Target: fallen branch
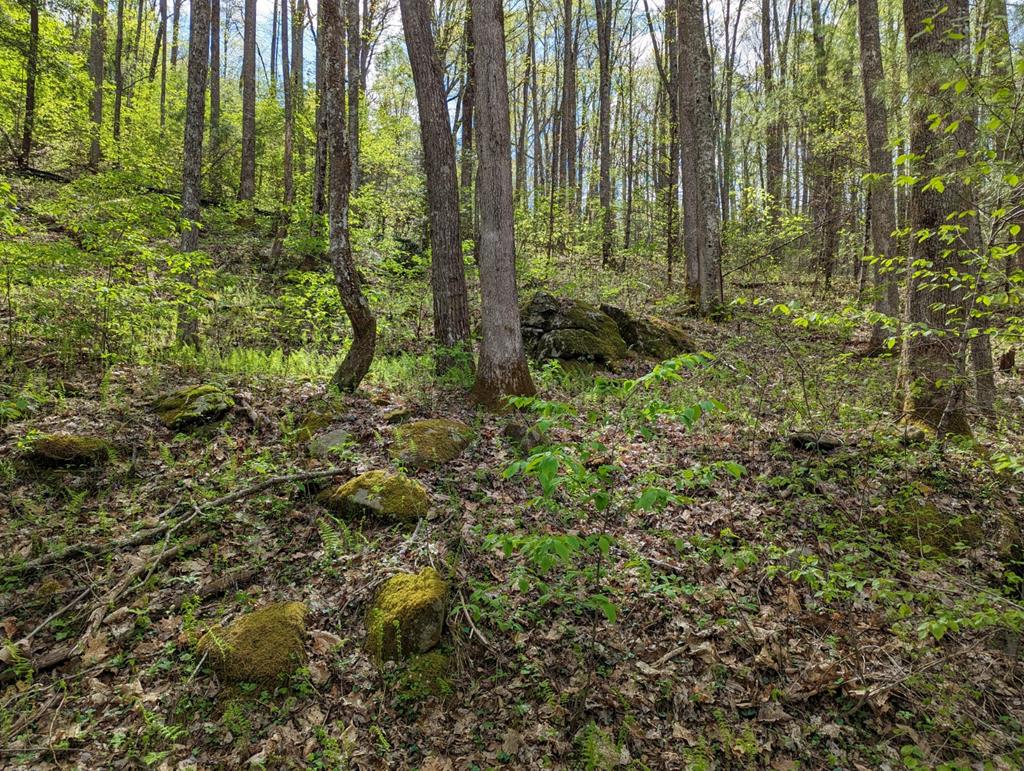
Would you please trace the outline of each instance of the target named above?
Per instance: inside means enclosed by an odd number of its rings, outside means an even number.
[[[111,551],[117,551],[146,543],[163,535],[170,529],[180,527],[172,522],[167,522],[158,526],[141,531],[112,543],[95,542],[90,544],[72,545],[63,551],[49,554],[18,564],[7,566],[8,573],[33,571],[75,556],[88,557]],[[290,482],[303,481],[340,475],[349,472],[348,467],[336,467],[328,469],[271,477],[251,486],[199,505],[199,509],[204,510],[221,506],[261,492],[274,486]],[[184,503],[179,501],[160,514],[161,521],[174,514]],[[195,518],[193,513],[188,520]]]

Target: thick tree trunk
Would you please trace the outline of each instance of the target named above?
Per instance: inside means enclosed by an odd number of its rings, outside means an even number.
[[[251,201],[255,195],[256,118],[256,0],[244,0],[242,82],[242,125],[240,182],[238,196],[238,201]]]
[[[24,110],[24,118],[20,160],[23,165],[29,165],[34,137],[35,116],[36,108],[36,83],[38,72],[39,24],[39,12],[40,0],[27,0],[29,17],[29,37],[26,55],[26,72]]]
[[[210,64],[209,69],[210,87],[210,138],[211,156],[216,154],[219,137],[221,111],[220,76],[220,0],[211,0],[210,47]]]
[[[962,233],[943,235],[948,216],[970,208],[967,189],[955,176],[964,161],[949,157],[959,148],[968,149],[974,138],[973,118],[970,107],[956,102],[952,89],[942,89],[942,84],[955,77],[956,59],[969,60],[967,0],[951,0],[947,14],[935,14],[930,0],[904,0],[903,6],[911,104],[910,123],[910,151],[913,157],[913,174],[922,181],[912,189],[908,225],[917,236],[910,239],[909,322],[931,329],[931,334],[912,334],[904,339],[901,380],[904,387],[904,413],[908,419],[929,425],[940,434],[971,434],[965,406],[965,347],[962,337],[955,335],[957,323],[950,312],[964,304],[963,292],[954,288],[947,277],[950,271],[965,272],[963,250],[970,247]],[[945,124],[940,131],[932,131],[930,116],[937,113],[961,122],[957,128]],[[934,185],[925,188],[933,177],[948,171],[941,193]],[[966,232],[973,229],[969,223],[961,222]]]
[[[315,84],[317,97],[316,122],[316,139],[312,188],[312,229],[314,233],[320,232],[320,220],[326,211],[326,199],[327,145],[328,129],[324,107],[324,49],[322,25],[322,16],[318,13],[317,20],[318,38],[316,42],[316,69]]]
[[[431,31],[431,5],[425,0],[401,0],[401,14],[407,49],[412,70],[420,118],[421,137],[426,178],[432,260],[432,279],[435,343],[440,349],[437,356],[437,369],[442,372],[458,362],[459,358],[447,352],[457,348],[468,349],[470,336],[467,292],[459,226],[459,195],[454,144],[442,79],[443,75]]]
[[[560,132],[560,179],[564,192],[563,199],[567,212],[575,212],[576,190],[576,159],[577,125],[576,119],[577,103],[577,80],[576,76],[577,54],[574,14],[574,0],[564,0],[563,15],[563,81]]]
[[[694,224],[697,232],[696,244],[700,257],[700,306],[702,313],[710,315],[717,311],[723,303],[723,294],[721,274],[721,223],[718,205],[718,178],[715,160],[715,131],[711,89],[711,64],[705,33],[702,0],[679,0],[681,67],[691,71],[693,80],[692,115],[695,144],[683,150],[693,154],[696,162],[697,213]]]
[[[896,229],[895,205],[893,195],[891,154],[889,148],[887,109],[881,89],[885,81],[882,64],[877,0],[858,0],[859,29],[862,79],[865,109],[866,130],[869,153],[869,170],[873,177],[869,183],[869,217],[871,237],[876,263],[876,294],[874,306],[878,312],[891,316],[899,315],[898,289],[894,262],[896,246],[893,234]],[[871,340],[871,349],[880,349],[885,332],[881,325],[874,325]]]
[[[341,0],[321,0],[319,7],[322,28],[321,44],[324,48],[324,106],[328,131],[328,151],[330,160],[329,183],[329,255],[340,299],[351,324],[353,337],[349,350],[333,377],[333,382],[341,391],[354,391],[368,372],[373,359],[376,341],[376,322],[362,289],[359,275],[354,264],[349,237],[349,199],[352,169],[348,146],[349,140],[344,103],[344,78],[345,72]]]
[[[91,99],[90,119],[92,124],[89,163],[93,171],[98,170],[101,157],[101,149],[100,138],[102,125],[103,103],[105,28],[106,4],[105,0],[93,0],[91,15],[91,28],[89,66],[89,73],[93,84]]]
[[[492,408],[501,407],[504,397],[511,395],[529,395],[535,393],[524,353],[516,281],[508,92],[505,57],[504,21],[501,0],[472,0],[473,43],[476,54],[478,161],[477,197],[480,214],[480,244],[479,253],[482,308],[480,354],[473,394],[478,402]]]
[[[209,50],[209,33],[210,9],[209,0],[192,0],[190,12],[190,24],[186,108],[183,147],[182,194],[182,219],[185,223],[181,243],[181,251],[187,253],[198,249],[199,234],[198,221],[200,215],[202,152],[205,111],[205,95]],[[198,345],[197,318],[194,309],[188,306],[178,318],[178,338],[183,344]],[[189,280],[194,285],[194,277]]]

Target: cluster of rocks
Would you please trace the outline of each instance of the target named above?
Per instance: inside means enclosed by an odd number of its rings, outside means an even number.
[[[415,573],[400,573],[389,578],[377,592],[365,617],[365,649],[378,662],[405,661],[407,674],[421,689],[427,681],[440,684],[447,656],[434,650],[441,640],[448,603],[449,585],[434,568],[427,567]],[[229,625],[212,627],[199,641],[198,650],[224,680],[275,683],[306,662],[305,631],[306,605],[297,602],[274,603],[242,615]],[[399,470],[390,468],[368,470],[336,486],[327,487],[316,500],[334,514],[344,517],[372,517],[382,522],[411,524],[428,514],[431,499],[425,486]],[[444,418],[411,421],[395,427],[389,455],[403,468],[428,469],[449,462],[461,454],[472,438],[472,428],[461,422]],[[311,420],[308,416],[299,427],[312,455],[322,455],[351,441],[347,429],[332,427],[336,420]]]
[[[579,300],[557,297],[545,292],[537,292],[522,309],[521,318],[524,343],[529,354],[539,360],[553,359],[565,362],[585,362],[610,367],[631,354],[663,360],[697,349],[684,330],[669,321],[653,316],[631,314],[624,310],[610,305],[596,306]]]

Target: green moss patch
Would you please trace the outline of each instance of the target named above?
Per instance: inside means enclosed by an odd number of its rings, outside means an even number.
[[[162,423],[169,428],[180,431],[217,420],[224,416],[236,404],[231,396],[221,387],[213,384],[204,384],[176,390],[154,402],[153,407]]]
[[[298,601],[270,604],[240,617],[226,627],[214,626],[200,640],[197,646],[198,655],[205,655],[212,668],[227,681],[272,684],[289,675],[306,661],[304,642],[306,606]]]
[[[397,660],[429,651],[440,642],[447,602],[448,585],[433,568],[428,567],[416,574],[400,574],[389,579],[380,590],[367,616],[367,649],[377,661]]]
[[[110,457],[111,447],[107,441],[98,437],[65,433],[56,433],[37,437],[31,443],[27,457],[36,464],[44,466],[85,466],[104,462]]]
[[[429,497],[425,487],[418,482],[400,474],[379,470],[374,470],[362,474],[335,488],[326,490],[318,498],[326,507],[340,514],[353,515],[364,515],[369,514],[405,522],[415,521],[426,514],[429,508]]]
[[[582,360],[609,365],[623,358],[627,352],[627,347],[614,320],[597,307],[581,301],[555,297],[547,293],[538,292],[522,310],[522,325],[524,344],[531,355],[539,359]]]
[[[652,316],[635,316],[615,306],[602,305],[600,310],[613,319],[622,337],[630,349],[647,356],[664,360],[686,353],[691,353],[697,350],[695,345],[686,332],[679,326],[663,319]]]
[[[975,514],[955,515],[941,510],[930,502],[909,502],[904,504],[894,501],[890,511],[883,520],[884,529],[892,535],[903,539],[905,547],[912,551],[922,544],[940,553],[950,553],[959,543],[972,548],[984,543],[985,529],[981,517]]]
[[[443,419],[431,419],[412,422],[395,428],[391,452],[392,456],[403,463],[418,468],[424,468],[446,463],[459,456],[468,444],[473,433],[469,426],[457,420]]]
[[[452,683],[449,677],[450,657],[438,649],[424,654],[412,656],[398,676],[396,684],[397,697],[401,702],[416,703],[433,698],[441,699],[452,693]]]

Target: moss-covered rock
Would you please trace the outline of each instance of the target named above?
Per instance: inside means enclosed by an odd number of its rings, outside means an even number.
[[[300,442],[308,442],[321,432],[335,424],[342,416],[341,409],[329,407],[313,409],[305,415],[299,423],[295,433],[296,440]]]
[[[452,693],[452,683],[449,677],[450,657],[438,649],[424,654],[412,656],[399,674],[396,684],[396,693],[400,701],[414,703],[421,702],[431,698],[444,698]]]
[[[677,356],[683,353],[691,353],[696,351],[696,347],[686,332],[677,325],[658,317],[650,316],[634,316],[622,309],[608,305],[601,305],[600,309],[614,321],[622,338],[630,349],[647,356],[663,360]]]
[[[429,508],[429,499],[426,489],[422,484],[403,475],[380,470],[374,470],[362,474],[335,488],[329,488],[320,494],[319,499],[327,508],[345,515],[362,515],[369,514],[405,522],[415,521],[426,514]]]
[[[411,422],[398,427],[394,430],[394,441],[391,448],[392,456],[403,463],[418,468],[424,468],[446,463],[459,456],[468,444],[473,434],[472,429],[461,421],[446,419],[431,419]]]
[[[610,365],[627,355],[627,347],[614,320],[597,307],[581,301],[555,297],[547,293],[536,293],[522,310],[522,327],[524,343],[529,353],[537,359],[581,360]]]
[[[959,543],[972,548],[981,545],[985,539],[985,528],[981,517],[976,514],[957,515],[942,510],[930,501],[915,500],[910,502],[893,501],[888,512],[882,520],[885,531],[903,540],[905,548],[914,552],[923,545],[942,553],[950,553]]]
[[[56,433],[37,437],[32,440],[27,454],[29,459],[38,465],[55,467],[84,466],[101,463],[109,459],[112,447],[106,440],[93,436],[64,433]]]
[[[217,420],[224,416],[235,404],[234,400],[222,387],[211,384],[203,384],[179,389],[168,394],[154,402],[153,407],[162,423],[169,428],[177,430],[187,429]]]
[[[396,406],[384,411],[381,416],[385,423],[393,425],[404,422],[412,416],[412,410],[405,406]]]
[[[337,455],[345,450],[353,441],[351,432],[345,428],[340,428],[318,435],[308,443],[308,451],[312,457],[327,458]]]
[[[224,679],[233,682],[248,682],[272,684],[289,675],[306,661],[304,642],[306,606],[298,601],[271,604],[243,615],[226,627],[214,626],[200,640],[197,646],[198,653],[206,656],[213,669]]]
[[[416,574],[400,574],[389,579],[379,591],[367,616],[367,649],[375,659],[382,661],[395,660],[427,652],[440,642],[447,604],[448,585],[433,568],[428,567]]]

